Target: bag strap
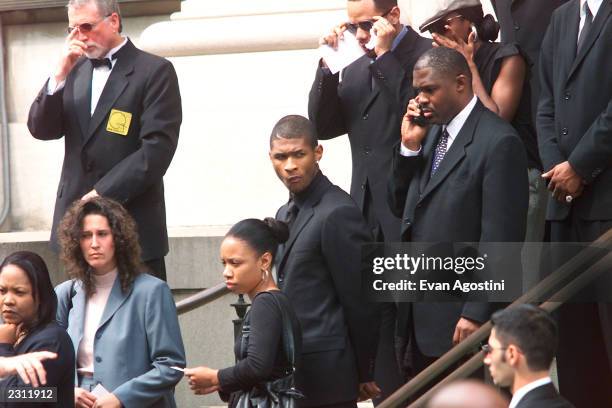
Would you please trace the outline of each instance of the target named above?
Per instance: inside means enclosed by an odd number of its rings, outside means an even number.
[[[294,338],[293,323],[285,306],[284,308],[275,294],[271,293],[273,299],[280,311],[282,319],[282,329],[283,347],[287,360],[291,365],[294,372],[295,370],[295,340]]]

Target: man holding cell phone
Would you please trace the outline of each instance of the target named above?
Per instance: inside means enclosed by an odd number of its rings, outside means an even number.
[[[122,21],[117,0],[70,0],[68,4],[68,33],[64,48],[55,69],[35,99],[29,111],[28,126],[31,133],[36,139],[49,140],[65,137],[65,156],[56,199],[51,238],[52,246],[57,249],[57,227],[68,206],[77,199],[86,199],[97,195],[109,197],[121,203],[137,221],[143,260],[155,276],[166,280],[164,257],[169,251],[165,215],[163,176],[169,166],[177,145],[182,116],[181,101],[176,73],[170,61],[138,50],[128,38],[121,35]]]
[[[348,133],[352,157],[352,176],[350,194],[360,208],[377,242],[393,242],[399,240],[400,220],[391,213],[385,199],[388,170],[391,164],[392,148],[399,136],[401,119],[408,102],[414,95],[412,84],[412,70],[417,58],[431,46],[431,41],[419,36],[411,27],[400,24],[400,12],[396,0],[348,0],[347,5],[348,21],[339,24],[327,35],[320,39],[320,43],[336,48],[345,35],[354,35],[365,54],[347,67],[340,73],[332,74],[323,59],[319,63],[309,97],[309,117],[316,127],[319,139],[324,140],[331,139]],[[376,370],[376,380],[383,390],[384,398],[404,382],[395,363],[393,345],[395,322],[395,309],[389,304],[384,313]]]

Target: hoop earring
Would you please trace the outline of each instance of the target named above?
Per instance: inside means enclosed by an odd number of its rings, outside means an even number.
[[[262,274],[261,282],[262,281],[264,281],[266,279],[268,272],[265,268],[261,268]]]

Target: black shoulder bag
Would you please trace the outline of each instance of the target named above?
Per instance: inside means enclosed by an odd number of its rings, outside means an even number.
[[[236,408],[297,408],[296,400],[304,397],[302,393],[295,388],[294,376],[295,366],[295,347],[293,325],[290,317],[285,309],[274,294],[272,294],[274,301],[281,312],[282,320],[282,335],[283,347],[287,360],[292,367],[286,371],[285,376],[278,379],[258,384],[248,391],[242,391],[238,392]],[[250,331],[250,324],[245,323],[242,330],[242,336],[240,348],[240,359],[246,358],[247,351],[246,348]]]

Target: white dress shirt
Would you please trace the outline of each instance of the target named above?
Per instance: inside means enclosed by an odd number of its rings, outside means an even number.
[[[449,136],[447,142],[447,152],[449,151],[452,144],[458,134],[464,125],[467,119],[472,111],[478,100],[476,96],[474,95],[470,102],[447,124],[442,127],[443,131],[446,130]],[[414,151],[407,148],[402,144],[400,144],[400,155],[408,157],[412,157],[420,154],[422,147],[417,151]]]
[[[586,15],[584,11],[584,4],[587,3],[592,15],[594,20],[599,10],[603,0],[580,0],[580,18],[578,36],[575,41],[578,42],[578,39],[583,28],[585,23],[585,17]]]
[[[510,403],[508,408],[515,408],[523,397],[529,392],[538,387],[551,383],[552,381],[550,377],[545,377],[527,384],[517,390],[513,395]]]
[[[94,112],[104,88],[112,70],[105,66],[95,67],[93,71],[92,76],[90,115],[93,115]],[[65,81],[58,83],[56,83],[54,75],[51,75],[48,82],[47,91],[47,95],[52,95],[60,90],[64,87]],[[103,58],[110,58],[113,69],[117,61],[117,59],[111,59],[112,56],[127,43],[127,36],[120,44],[109,51]]]

